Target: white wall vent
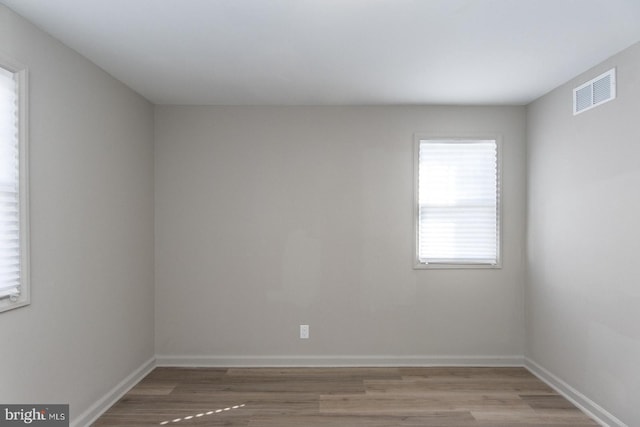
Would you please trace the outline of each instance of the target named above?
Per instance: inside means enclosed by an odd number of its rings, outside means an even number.
[[[614,68],[583,84],[577,87],[573,91],[573,114],[575,115],[593,108],[616,98],[616,77]]]

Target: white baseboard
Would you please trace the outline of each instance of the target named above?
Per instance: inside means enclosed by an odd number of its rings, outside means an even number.
[[[138,368],[119,383],[99,400],[78,416],[73,418],[70,423],[70,427],[82,427],[89,426],[94,422],[126,393],[156,367],[155,356],[144,363]]]
[[[394,367],[413,366],[417,367],[430,366],[501,367],[523,366],[524,360],[522,356],[389,356],[188,356],[158,355],[156,359],[157,366],[168,367],[219,367],[223,368],[230,367]]]
[[[601,425],[605,427],[629,427],[596,403],[581,393],[561,379],[544,368],[529,358],[524,358],[524,365],[529,371],[583,411]]]

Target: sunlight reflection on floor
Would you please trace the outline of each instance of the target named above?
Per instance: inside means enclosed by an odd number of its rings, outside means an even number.
[[[241,404],[220,409],[212,410],[205,412],[200,413],[170,420],[163,421],[158,424],[162,425],[166,425],[170,423],[177,423],[183,421],[190,420],[195,418],[199,418],[205,416],[222,413],[223,412],[241,408],[246,406],[245,404]]]

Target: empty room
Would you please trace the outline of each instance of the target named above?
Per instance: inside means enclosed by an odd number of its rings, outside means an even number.
[[[418,427],[640,426],[640,285],[634,268],[640,245],[640,0],[0,0],[0,269],[0,425],[65,426]]]

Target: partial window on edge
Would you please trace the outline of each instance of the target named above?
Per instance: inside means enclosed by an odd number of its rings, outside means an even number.
[[[0,58],[0,312],[30,304],[29,271],[28,197],[27,128],[27,92],[26,88],[27,72],[25,68],[10,61]]]
[[[434,138],[416,137],[416,197],[415,220],[416,231],[415,268],[500,268],[500,143],[497,137],[451,138]]]

